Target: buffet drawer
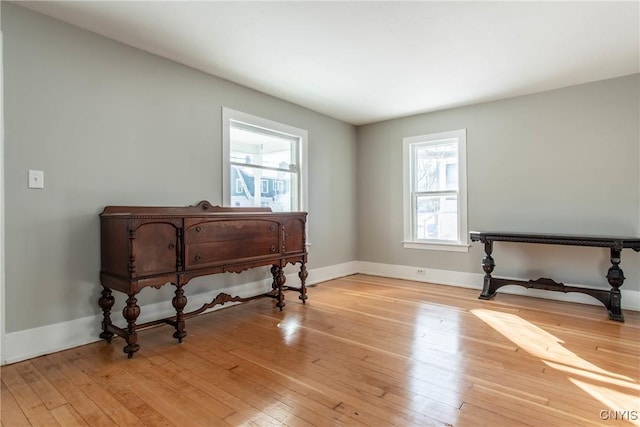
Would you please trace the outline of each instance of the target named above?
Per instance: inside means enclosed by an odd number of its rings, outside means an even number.
[[[255,219],[257,220],[219,220],[215,221],[187,220],[185,224],[185,244],[201,243],[206,242],[219,242],[236,241],[257,242],[267,240],[279,240],[280,230],[280,226],[278,222],[272,221]]]
[[[189,221],[185,226],[185,268],[195,267],[197,268],[225,264],[232,260],[249,259],[257,257],[278,255],[281,251],[281,228],[280,223],[266,220],[239,221],[235,220],[226,221]]]
[[[227,264],[231,261],[236,261],[244,259],[249,259],[258,257],[278,255],[278,241],[255,242],[251,241],[227,241],[225,242],[211,242],[185,245],[185,264],[186,268],[196,268]]]

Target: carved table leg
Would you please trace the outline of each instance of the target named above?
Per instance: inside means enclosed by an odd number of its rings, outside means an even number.
[[[302,300],[303,304],[305,304],[306,300],[308,297],[306,294],[306,287],[305,285],[308,274],[304,261],[303,263],[302,261],[301,266],[298,275],[300,279],[301,285],[299,299]]]
[[[619,265],[621,261],[621,249],[611,248],[611,261],[612,265],[609,269],[606,277],[611,286],[610,295],[610,299],[608,307],[609,311],[609,319],[623,322],[624,318],[621,307],[621,293],[619,288],[623,283],[625,279],[623,272]]]
[[[123,310],[123,315],[127,322],[126,337],[127,345],[122,349],[128,356],[128,358],[132,358],[135,352],[139,351],[139,346],[137,343],[136,320],[140,313],[140,308],[137,304],[137,300],[134,295],[130,295],[126,302],[126,306]]]
[[[276,265],[272,265],[270,271],[273,277],[272,285],[272,289],[273,291],[277,290],[278,287],[277,282],[277,278],[279,267]]]
[[[188,334],[184,330],[185,323],[183,310],[187,303],[187,299],[184,295],[183,285],[178,284],[180,285],[176,285],[176,289],[174,298],[172,300],[172,304],[176,311],[176,332],[174,332],[173,337],[177,339],[179,343],[182,343],[183,338]]]
[[[495,264],[494,260],[491,255],[492,253],[492,241],[485,241],[484,244],[486,256],[483,258],[482,263],[483,271],[485,272],[483,290],[478,299],[488,299],[492,298],[495,294],[495,289],[492,289],[491,282],[491,274],[495,268]]]
[[[100,334],[100,338],[105,339],[109,344],[111,341],[114,333],[108,330],[108,327],[112,325],[111,316],[110,317],[111,311],[116,299],[112,296],[111,289],[103,286],[102,295],[99,299],[98,303],[103,312],[102,330],[103,330]]]
[[[281,312],[286,305],[284,293],[283,291],[283,287],[286,281],[286,277],[281,267],[277,267],[277,273],[274,277],[274,280],[277,286],[277,301],[276,306],[278,306]]]

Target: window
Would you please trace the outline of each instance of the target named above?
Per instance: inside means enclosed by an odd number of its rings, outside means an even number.
[[[467,230],[466,163],[466,129],[454,131],[404,138],[404,248],[434,249],[458,251],[468,251]]]
[[[223,107],[223,202],[225,206],[238,207],[269,207],[274,211],[306,211],[306,168],[307,131]]]

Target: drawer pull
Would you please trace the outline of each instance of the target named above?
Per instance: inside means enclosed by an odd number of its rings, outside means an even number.
[[[175,248],[175,244],[172,242],[170,242],[168,246],[168,249],[173,250]]]
[[[195,228],[196,232],[200,232],[201,230],[201,228],[202,227],[198,226]]]
[[[271,252],[275,252],[276,250],[276,249],[275,245],[271,245],[270,248]]]
[[[195,260],[196,262],[200,262],[202,258],[200,254],[196,254],[195,256]]]
[[[276,230],[276,226],[275,225],[271,225],[270,229],[271,231],[275,231]]]

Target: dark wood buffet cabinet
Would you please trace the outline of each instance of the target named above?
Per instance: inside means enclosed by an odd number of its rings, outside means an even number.
[[[285,305],[284,290],[292,289],[298,292],[303,304],[307,298],[305,283],[307,277],[306,212],[273,212],[268,208],[229,208],[213,206],[205,200],[195,206],[178,207],[107,206],[100,215],[101,239],[101,267],[100,278],[103,289],[98,303],[103,313],[101,337],[109,343],[115,334],[127,340],[124,349],[130,359],[139,348],[137,341],[137,330],[165,322],[175,327],[174,338],[181,342],[186,335],[185,320],[217,305],[232,301],[246,301],[263,296],[274,298],[280,311]],[[211,302],[192,312],[183,313],[187,302],[183,287],[196,277],[225,272],[240,272],[254,267],[270,265],[273,279],[271,292],[244,298],[220,293]],[[172,303],[175,310],[175,316],[138,325],[136,321],[140,313],[136,295],[145,287],[159,288],[169,283],[176,287]],[[112,290],[125,293],[128,297],[122,312],[127,324],[123,329],[112,323],[111,311],[115,303]],[[300,263],[300,287],[285,286],[286,279],[283,269],[286,265]]]

